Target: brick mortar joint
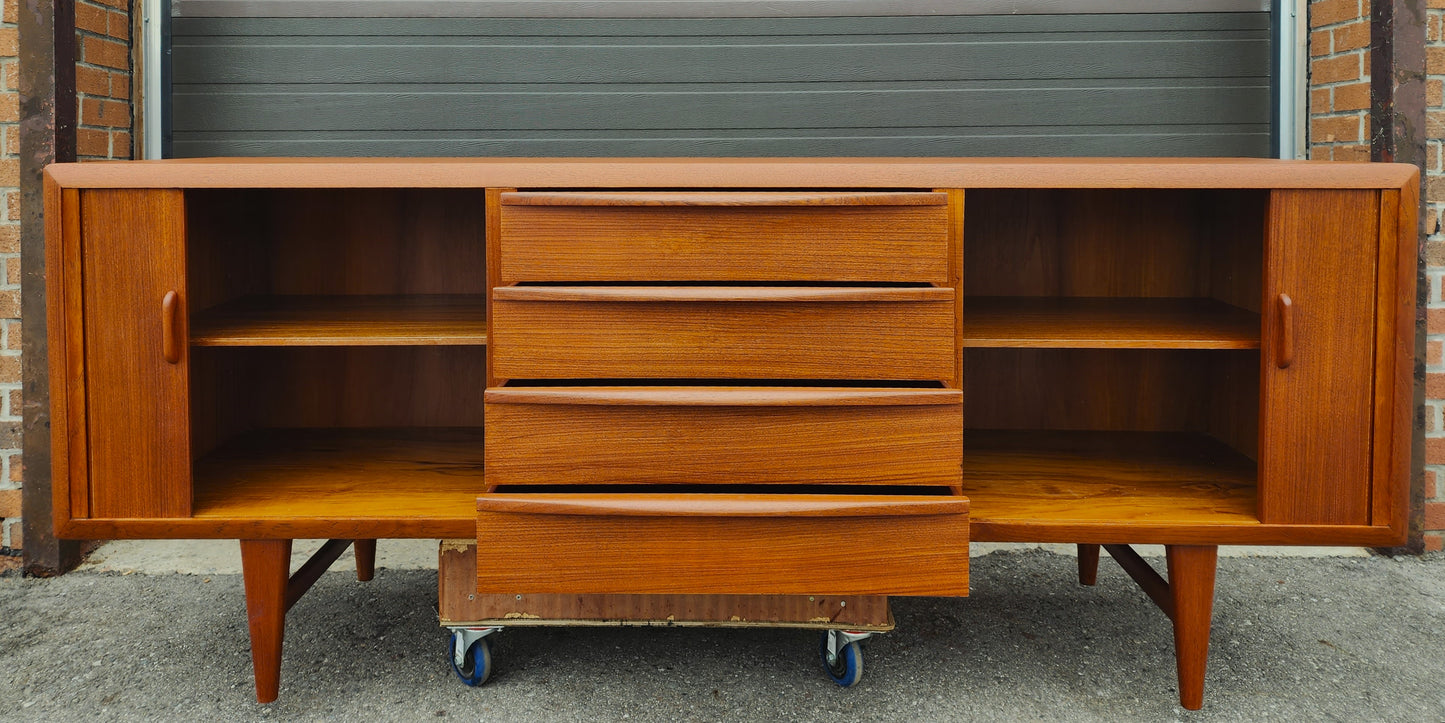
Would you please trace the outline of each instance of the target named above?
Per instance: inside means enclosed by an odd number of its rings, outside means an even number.
[[[1367,84],[1371,81],[1371,77],[1369,73],[1365,73],[1358,77],[1336,81],[1315,81],[1312,77],[1308,89],[1314,90],[1337,89],[1344,86],[1363,84]]]
[[[123,73],[127,75],[131,75],[131,70],[114,68],[113,67],[78,61],[75,67],[100,71],[104,72]]]
[[[1309,33],[1317,32],[1342,28],[1359,23],[1362,21],[1368,22],[1370,18],[1368,14],[1356,16],[1333,23],[1309,27]],[[83,3],[87,0],[77,0]]]
[[[111,41],[120,44],[129,44],[129,39],[117,36],[110,35],[107,33],[101,33],[77,27],[76,30],[77,37],[80,39],[94,38]]]

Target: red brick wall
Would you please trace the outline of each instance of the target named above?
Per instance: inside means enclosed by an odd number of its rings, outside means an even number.
[[[22,545],[20,521],[21,446],[20,365],[20,302],[19,297],[20,267],[19,151],[18,36],[17,24],[18,0],[4,0],[0,24],[0,96],[0,203],[0,271],[4,271],[0,283],[0,548],[18,549]]]
[[[1370,31],[1367,0],[1320,0],[1311,4],[1309,10],[1309,154],[1312,159],[1368,161],[1370,157],[1368,108],[1370,103],[1369,52]]]
[[[75,0],[75,15],[77,50],[76,81],[78,100],[77,156],[82,159],[132,158],[131,66],[129,0]]]
[[[1441,294],[1445,281],[1445,234],[1441,234],[1440,219],[1445,207],[1445,170],[1442,166],[1442,145],[1445,141],[1445,104],[1442,100],[1442,87],[1445,83],[1445,0],[1429,0],[1426,25],[1427,64],[1426,101],[1427,108],[1426,207],[1426,274],[1428,281],[1426,363],[1427,371],[1425,429],[1426,440],[1425,505],[1425,545],[1427,550],[1438,551],[1445,547],[1445,415],[1445,361],[1442,357],[1442,346],[1445,342],[1445,297]]]
[[[19,502],[24,474],[21,463],[21,422],[19,200],[17,13],[18,0],[3,0],[3,20],[0,24],[0,132],[4,156],[0,156],[0,203],[4,210],[0,217],[0,296],[0,549],[13,552],[23,546]],[[82,159],[123,159],[132,157],[130,0],[75,0],[75,14],[77,53],[76,76],[78,103],[77,155]]]

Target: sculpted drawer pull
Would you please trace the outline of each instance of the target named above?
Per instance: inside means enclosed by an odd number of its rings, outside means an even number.
[[[1293,318],[1293,302],[1288,294],[1280,293],[1277,299],[1277,318],[1278,328],[1276,364],[1280,369],[1287,368],[1293,363],[1295,340],[1295,326]]]
[[[632,192],[618,191],[568,192],[522,192],[501,193],[501,204],[507,206],[572,206],[665,207],[694,206],[698,207],[867,206],[944,206],[948,194],[936,192],[785,192],[777,191],[755,192],[659,191]]]
[[[183,344],[177,337],[178,329],[177,319],[180,305],[180,299],[177,291],[171,290],[165,294],[162,304],[162,350],[164,359],[169,363],[174,364],[178,363],[180,359],[180,350]]]
[[[476,499],[477,511],[509,514],[653,517],[852,517],[962,515],[969,512],[969,499],[961,496],[803,494],[740,493],[736,494],[690,494],[686,492],[624,493],[544,493],[485,493]]]
[[[649,285],[627,286],[578,286],[498,286],[493,289],[493,299],[499,301],[650,302],[787,302],[792,303],[825,302],[951,302],[956,294],[953,288],[925,286],[889,287],[885,286],[832,287],[796,286],[659,286]]]

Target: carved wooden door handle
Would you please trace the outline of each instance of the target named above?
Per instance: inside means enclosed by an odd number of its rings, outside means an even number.
[[[1293,362],[1295,343],[1295,327],[1292,300],[1288,294],[1282,293],[1277,296],[1277,323],[1278,327],[1276,363],[1280,369],[1289,367]]]
[[[165,360],[172,364],[178,363],[180,359],[181,340],[177,338],[178,330],[178,316],[180,304],[180,299],[177,291],[171,290],[165,294],[162,304],[162,349]]]

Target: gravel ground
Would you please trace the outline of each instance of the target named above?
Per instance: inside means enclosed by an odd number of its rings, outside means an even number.
[[[614,629],[512,629],[495,639],[496,675],[483,688],[466,688],[453,677],[445,658],[445,633],[436,626],[434,571],[381,569],[372,583],[358,583],[344,567],[329,573],[290,612],[280,701],[263,707],[254,702],[240,576],[80,572],[49,580],[0,576],[0,720],[300,720],[409,721],[444,718],[517,721],[846,719],[851,720],[1278,720],[1445,721],[1445,558],[1220,558],[1205,710],[1195,713],[1177,707],[1170,627],[1115,563],[1104,560],[1095,589],[1076,585],[1073,558],[1038,551],[996,553],[974,559],[969,599],[895,598],[896,632],[865,642],[865,676],[857,688],[840,690],[824,677],[817,659],[815,633],[792,630]]]

